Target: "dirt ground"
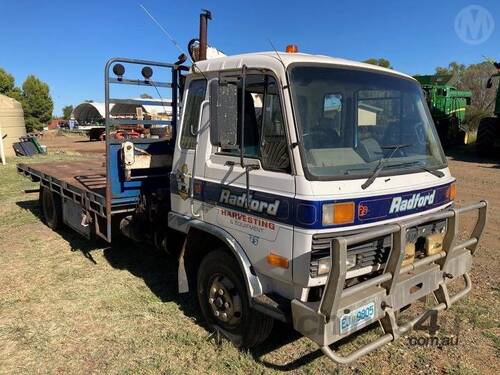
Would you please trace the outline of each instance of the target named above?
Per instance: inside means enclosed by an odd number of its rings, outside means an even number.
[[[48,131],[44,133],[40,140],[40,144],[46,145],[49,153],[51,152],[55,153],[60,152],[70,153],[91,154],[105,154],[105,141],[91,141],[86,137],[65,133],[62,135],[56,130],[52,131]]]
[[[0,170],[0,374],[25,373],[142,373],[147,374],[170,373],[273,373],[410,374],[500,374],[500,281],[500,160],[477,160],[472,149],[461,149],[448,155],[450,169],[457,179],[457,204],[461,206],[485,198],[489,203],[489,221],[474,260],[472,273],[473,289],[469,297],[442,314],[438,321],[437,342],[431,341],[426,331],[416,331],[363,358],[351,366],[338,366],[327,360],[312,342],[296,334],[289,325],[276,324],[270,338],[256,350],[242,352],[225,342],[217,345],[204,325],[193,294],[179,296],[176,292],[177,261],[145,246],[123,242],[108,246],[101,241],[87,241],[68,229],[52,231],[40,222],[37,194],[24,194],[22,190],[35,187],[32,183],[16,174],[15,165],[20,159],[11,159]],[[41,143],[48,145],[49,155],[21,161],[78,160],[104,152],[104,142],[88,142],[81,137],[52,135],[43,136]],[[375,337],[380,331],[375,328],[341,344],[340,349],[345,353]],[[470,216],[460,220],[464,235],[475,217]]]

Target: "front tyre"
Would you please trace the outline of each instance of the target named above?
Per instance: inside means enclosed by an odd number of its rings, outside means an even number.
[[[273,319],[261,313],[250,308],[248,294],[241,273],[240,267],[232,256],[222,249],[218,249],[207,254],[202,261],[198,270],[197,287],[199,304],[203,315],[211,328],[219,330],[238,347],[251,348],[264,341],[270,333],[273,325]]]

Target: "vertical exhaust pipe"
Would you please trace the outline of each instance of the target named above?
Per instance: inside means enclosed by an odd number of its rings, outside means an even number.
[[[199,39],[199,61],[204,60],[206,60],[207,44],[207,32],[208,20],[211,20],[212,18],[211,12],[209,10],[203,9],[201,14],[200,15]]]

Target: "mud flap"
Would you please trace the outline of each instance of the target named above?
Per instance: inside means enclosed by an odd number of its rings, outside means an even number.
[[[185,240],[178,260],[179,264],[178,265],[178,293],[182,294],[184,293],[188,293],[189,291],[189,285],[186,270],[185,268],[184,257],[187,241],[188,240]]]

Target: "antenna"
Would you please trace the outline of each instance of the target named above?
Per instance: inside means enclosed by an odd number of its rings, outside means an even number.
[[[281,57],[271,40],[271,39],[268,38],[268,41],[276,54],[277,55],[279,60],[285,69],[286,71],[286,67],[282,59],[281,58]]]
[[[168,32],[155,18],[141,3],[140,6],[143,10],[150,18],[160,29],[167,37],[173,44],[182,54],[186,55],[185,53],[172,36]],[[191,57],[190,57],[188,53],[187,55],[194,68],[196,68],[201,75],[208,81],[207,77],[204,74],[198,67]]]

